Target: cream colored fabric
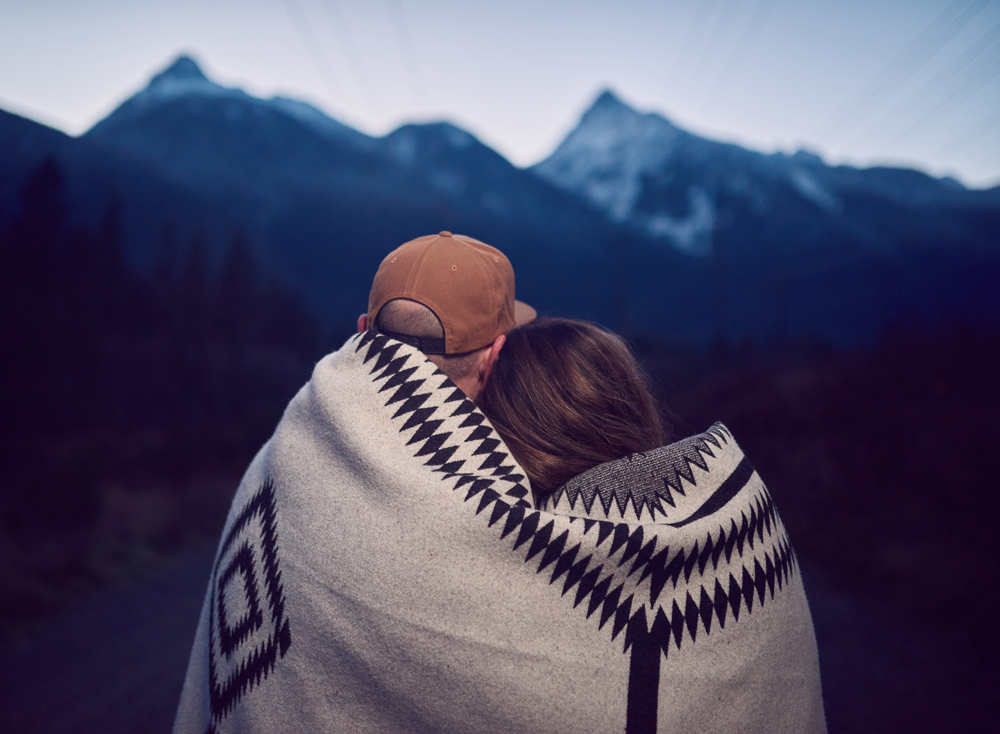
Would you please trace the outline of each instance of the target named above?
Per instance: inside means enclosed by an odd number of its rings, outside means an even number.
[[[815,641],[809,612],[792,549],[765,487],[721,424],[699,437],[596,468],[569,483],[542,509],[534,509],[529,484],[479,410],[421,354],[407,346],[366,331],[318,364],[310,381],[293,399],[275,433],[251,464],[235,496],[204,603],[174,732],[613,732],[825,732]]]

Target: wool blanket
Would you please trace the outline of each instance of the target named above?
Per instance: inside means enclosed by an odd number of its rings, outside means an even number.
[[[542,502],[533,498],[529,480],[472,401],[417,350],[368,330],[321,360],[242,479],[224,528],[197,630],[174,730],[179,734],[210,732],[629,732],[825,732],[814,631],[794,552],[766,488],[726,428],[717,423],[704,434],[604,465],[579,476]]]

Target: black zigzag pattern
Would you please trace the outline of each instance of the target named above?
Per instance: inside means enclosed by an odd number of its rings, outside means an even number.
[[[439,372],[442,382],[436,386],[453,389],[444,404],[458,403],[449,417],[467,415],[460,428],[475,428],[465,440],[479,443],[472,455],[485,457],[474,469],[480,473],[462,472],[466,461],[451,460],[460,443],[453,433],[439,430],[444,423],[434,406],[425,406],[431,392],[421,392],[428,380],[411,379],[417,366],[406,368],[407,356],[397,356],[401,344],[368,331],[358,342],[357,350],[368,347],[363,363],[374,362],[370,373],[382,392],[392,391],[385,406],[398,406],[391,417],[408,416],[400,431],[416,429],[407,444],[415,446],[415,456],[429,456],[426,464],[456,479],[455,489],[467,487],[466,501],[478,498],[476,514],[485,516],[489,527],[502,525],[500,540],[513,538],[513,551],[527,546],[525,563],[537,561],[536,573],[548,573],[550,586],[562,579],[562,595],[571,594],[574,607],[585,606],[586,618],[597,617],[599,630],[610,623],[612,640],[625,632],[624,645],[626,652],[639,636],[649,636],[665,656],[671,645],[679,649],[686,636],[693,642],[732,621],[759,608],[781,591],[796,570],[796,560],[768,492],[763,487],[742,513],[740,523],[734,519],[689,548],[657,547],[661,538],[647,527],[576,517],[565,518],[570,524],[583,523],[583,537],[595,532],[593,550],[602,549],[601,560],[583,549],[583,542],[571,542],[569,528],[558,532],[553,517],[533,509],[524,499],[528,492],[496,435],[468,398]],[[700,443],[682,454],[683,461],[694,461],[691,454],[712,451]],[[514,486],[502,493],[496,489],[498,479]],[[649,578],[648,600],[637,588]],[[668,581],[674,594],[660,600]],[[723,556],[730,572],[720,571]],[[686,588],[677,592],[682,574]],[[626,574],[618,573],[631,561]]]
[[[617,507],[618,513],[623,519],[630,505],[637,521],[642,521],[644,511],[648,512],[650,520],[667,519],[678,505],[675,495],[686,496],[691,487],[698,486],[693,466],[707,473],[709,468],[705,457],[714,458],[713,445],[717,451],[732,438],[723,424],[717,423],[702,434],[693,436],[657,450],[649,476],[625,486],[617,477],[596,476],[590,471],[570,481],[547,498],[546,507],[556,507],[564,496],[572,510],[580,500],[588,515],[593,511],[595,500],[599,502],[605,516],[610,516],[613,507]],[[635,454],[621,461],[630,461],[646,454]]]
[[[742,612],[750,613],[780,592],[795,571],[796,560],[785,535],[759,558],[750,550],[778,530],[777,516],[765,489],[747,512],[742,513],[742,522],[706,535],[704,541],[673,551],[667,545],[657,552],[659,537],[640,526],[632,530],[628,525],[575,518],[570,522],[584,522],[583,535],[596,531],[596,549],[604,547],[606,562],[595,562],[592,554],[579,559],[582,542],[567,548],[568,529],[553,538],[554,520],[540,526],[542,513],[495,504],[489,525],[506,518],[500,538],[515,535],[514,550],[530,542],[525,562],[538,558],[537,574],[548,570],[550,585],[563,578],[561,595],[572,594],[574,608],[584,604],[587,618],[598,615],[598,629],[610,623],[613,640],[627,627],[630,631],[625,640],[626,651],[639,629],[646,630],[646,606],[658,611],[652,623],[659,621],[658,631],[663,631],[663,618],[669,619],[673,645],[680,647],[685,629],[693,643],[700,632],[710,634],[714,619],[721,630],[730,616],[737,621]],[[667,599],[670,609],[658,603],[668,581],[675,591],[683,574],[687,588],[682,605],[675,598]],[[722,557],[729,566],[736,554],[742,561],[746,552],[745,563],[728,573],[727,580],[705,570],[718,571]],[[634,593],[626,593],[626,585],[634,589],[649,578],[648,606]],[[626,578],[638,577],[629,585],[613,572],[631,562]],[[694,574],[705,579],[703,584],[690,582]],[[666,651],[667,638],[661,636],[656,638]]]
[[[391,419],[406,418],[399,427],[400,432],[414,431],[406,443],[414,448],[414,456],[426,457],[425,464],[448,478],[459,477],[454,489],[468,486],[466,501],[484,493],[486,498],[503,495],[516,504],[527,506],[528,489],[522,483],[525,479],[507,453],[500,449],[501,441],[470,400],[441,371],[435,371],[431,378],[415,378],[419,365],[415,363],[408,366],[409,355],[398,355],[401,343],[368,330],[358,340],[356,351],[367,348],[362,364],[371,364],[370,374],[382,393],[387,393],[386,407],[392,409]],[[442,406],[426,405],[433,391],[444,388],[450,390]],[[456,430],[443,430],[446,419],[460,419]],[[470,444],[471,458],[456,456],[463,444]],[[458,432],[470,431],[463,439]],[[449,420],[452,427],[456,420]]]
[[[708,468],[705,457],[715,458],[711,446],[720,449],[723,443],[727,443],[730,437],[724,427],[717,423],[704,433],[678,442],[668,447],[667,454],[669,458],[668,468],[663,479],[667,495],[671,487],[681,495],[685,495],[681,477],[693,486],[696,482],[692,465],[707,472]]]
[[[290,624],[285,612],[285,601],[279,568],[276,523],[276,503],[273,483],[267,479],[242,510],[222,543],[212,576],[209,653],[209,680],[210,704],[213,726],[229,714],[238,701],[256,685],[260,685],[274,669],[278,659],[286,654],[291,644]],[[225,680],[219,681],[220,661],[216,654],[216,645],[227,662],[240,653],[240,648],[252,634],[266,625],[268,630],[266,640],[243,656]],[[259,549],[264,581],[264,594],[270,614],[264,614],[260,607],[261,595],[257,585],[258,575],[253,547],[248,537],[233,555],[227,553],[241,539],[256,518],[259,531]],[[233,626],[227,617],[225,599],[227,586],[238,578],[246,598],[248,612]]]

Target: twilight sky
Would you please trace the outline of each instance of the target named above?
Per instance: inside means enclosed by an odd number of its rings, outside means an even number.
[[[383,135],[404,122],[449,119],[520,165],[531,165],[549,154],[603,87],[610,87],[635,108],[659,112],[689,131],[764,151],[810,149],[832,163],[908,165],[981,187],[1000,183],[1000,0],[616,0],[503,0],[0,0],[0,107],[75,134],[85,131],[182,52],[191,54],[214,81],[262,96],[280,94],[308,101],[340,120],[370,134]]]

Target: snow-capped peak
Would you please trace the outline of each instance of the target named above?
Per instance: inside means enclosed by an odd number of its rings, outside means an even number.
[[[151,81],[152,85],[164,80],[199,79],[204,81],[208,81],[197,62],[189,56],[182,54],[176,58],[174,62],[168,67],[153,77]]]
[[[589,109],[587,114],[595,110],[618,111],[635,112],[627,105],[610,89],[604,89],[598,96]]]
[[[154,76],[146,87],[134,99],[146,103],[186,96],[235,96],[244,97],[248,96],[241,90],[225,88],[213,82],[206,77],[197,63],[188,55],[181,55],[167,68]]]
[[[533,172],[557,186],[580,194],[618,221],[628,220],[640,191],[642,174],[661,169],[671,156],[684,133],[662,116],[652,113],[640,113],[624,103],[610,90],[604,90],[583,116],[580,122],[550,157],[535,166]]]

